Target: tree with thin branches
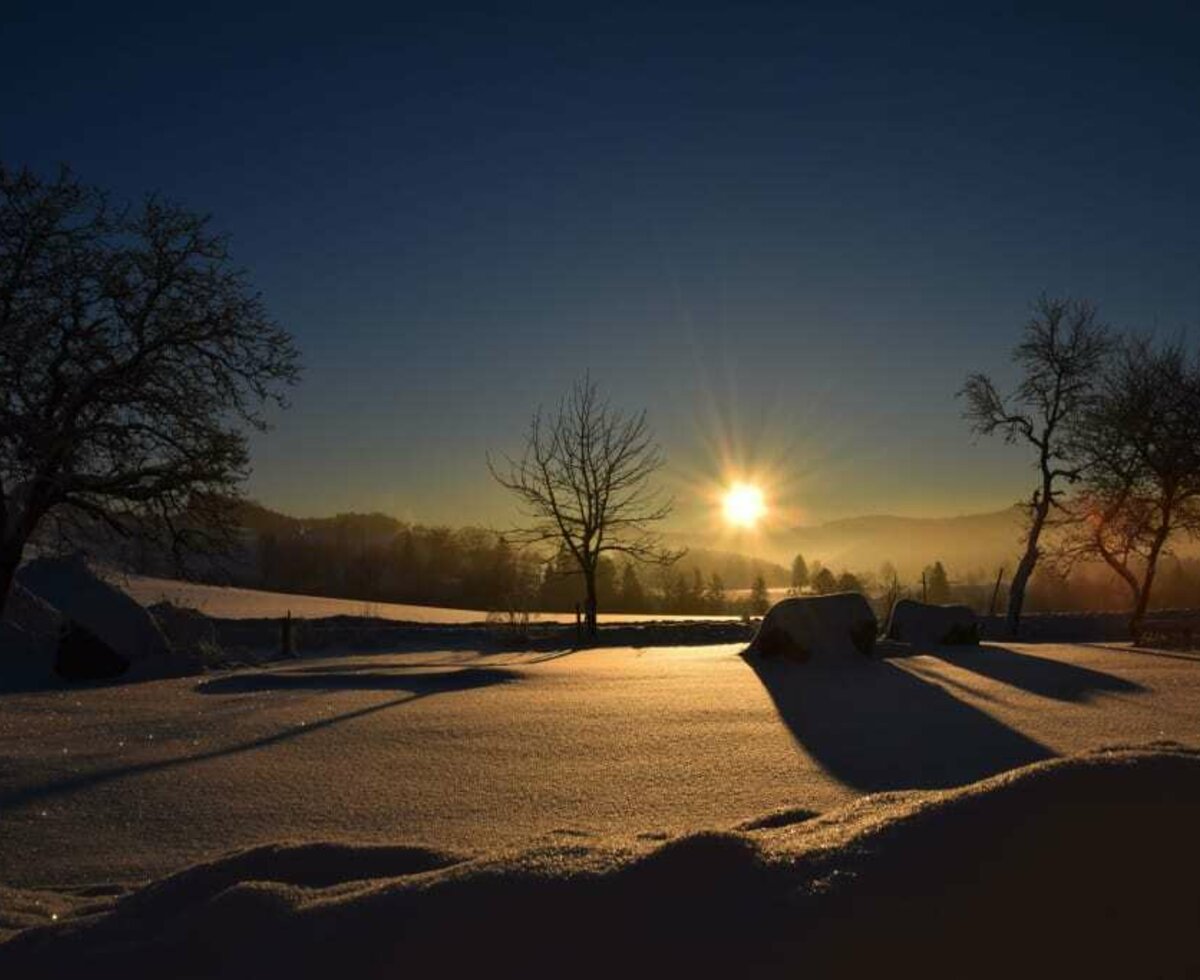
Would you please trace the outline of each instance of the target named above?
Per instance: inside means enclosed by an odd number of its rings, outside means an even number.
[[[578,567],[584,581],[586,626],[589,636],[597,636],[597,566],[605,554],[620,554],[639,563],[670,565],[685,553],[665,548],[653,527],[669,516],[674,502],[651,482],[667,461],[650,430],[645,412],[629,415],[613,407],[588,376],[577,381],[551,414],[538,409],[530,424],[521,456],[488,457],[488,468],[498,483],[518,497],[526,524],[508,535],[513,541],[529,548],[553,543],[566,549]]]
[[[1001,435],[1008,444],[1024,443],[1034,450],[1038,481],[1025,504],[1026,522],[1022,555],[1010,585],[1007,614],[1009,633],[1017,636],[1027,584],[1042,553],[1041,538],[1053,511],[1058,507],[1064,487],[1079,479],[1080,465],[1070,454],[1070,429],[1083,408],[1110,347],[1108,330],[1097,318],[1096,309],[1089,301],[1041,297],[1035,304],[1021,342],[1011,355],[1023,374],[1013,392],[1003,396],[987,374],[970,374],[958,395],[965,400],[964,416],[977,436]]]
[[[1074,428],[1074,449],[1080,470],[1080,490],[1067,504],[1067,534],[1060,548],[1067,560],[1101,560],[1129,590],[1131,598],[1131,633],[1136,639],[1146,614],[1160,561],[1177,535],[1200,535],[1200,356],[1190,356],[1180,341],[1157,345],[1145,335],[1126,337]]]
[[[298,376],[298,355],[288,334],[271,319],[242,271],[231,265],[225,238],[210,230],[207,219],[154,196],[135,207],[113,207],[102,192],[83,184],[65,167],[52,179],[0,166],[0,612],[31,537],[49,521],[56,524],[64,542],[98,527],[122,535],[150,535],[169,545],[176,556],[230,545],[236,530],[236,501],[249,464],[244,429],[266,428],[265,407],[284,404],[284,391]]]

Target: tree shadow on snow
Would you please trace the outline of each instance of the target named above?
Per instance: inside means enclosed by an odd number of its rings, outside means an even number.
[[[1085,701],[1093,692],[1136,693],[1146,690],[1140,685],[1104,672],[994,645],[939,647],[927,652],[945,662],[991,679],[1043,697],[1072,702]]]
[[[342,667],[307,668],[236,673],[200,683],[196,689],[203,694],[229,694],[284,690],[368,690],[407,691],[417,696],[482,687],[510,680],[517,676],[514,672],[493,668],[457,668],[415,673],[407,673],[375,667],[366,670],[363,665]]]
[[[867,792],[916,788],[942,788],[965,784],[1016,767],[1054,756],[1049,749],[933,684],[927,683],[889,661],[865,660],[839,667],[803,667],[783,661],[764,661],[754,653],[742,655],[767,690],[789,732],[826,772],[846,785]]]
[[[80,773],[34,785],[22,787],[0,794],[0,811],[83,790],[127,777],[173,769],[209,760],[258,750],[349,721],[381,712],[437,694],[471,689],[503,683],[519,678],[519,674],[508,670],[489,668],[465,668],[431,673],[390,676],[390,686],[366,684],[354,687],[360,690],[393,690],[403,692],[403,696],[328,717],[287,727],[279,731],[247,741],[192,754]],[[259,674],[235,675],[219,681],[245,680],[244,686],[224,692],[275,690],[264,686],[252,686],[253,680],[272,676],[272,671]],[[307,690],[330,690],[332,685],[314,683]],[[354,686],[342,683],[343,690]]]

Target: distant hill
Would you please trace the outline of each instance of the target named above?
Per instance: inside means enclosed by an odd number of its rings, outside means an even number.
[[[793,528],[763,536],[757,549],[764,559],[789,568],[797,552],[810,563],[816,560],[836,571],[877,572],[883,561],[890,561],[903,577],[912,578],[931,562],[941,561],[955,579],[981,570],[992,575],[1002,563],[1011,569],[1019,555],[1023,526],[1023,512],[1016,506],[1001,511],[942,518],[918,518],[883,515],[871,515],[836,520],[814,525]],[[684,544],[690,540],[686,533],[671,536]]]
[[[842,519],[810,527],[795,528],[773,541],[773,556],[782,561],[798,553],[836,569],[876,571],[884,561],[890,561],[903,576],[912,576],[934,561],[941,561],[955,578],[977,570],[993,571],[1003,564],[1011,566],[1019,555],[1024,516],[1018,506],[995,512],[944,518],[916,518],[876,515]]]

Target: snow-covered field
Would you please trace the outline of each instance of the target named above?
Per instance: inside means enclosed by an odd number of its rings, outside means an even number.
[[[283,839],[399,840],[474,853],[557,835],[669,834],[735,823],[781,806],[824,811],[869,791],[958,785],[1027,762],[1101,746],[1167,739],[1200,744],[1200,661],[1079,646],[984,647],[820,671],[770,664],[755,671],[732,645],[700,648],[606,649],[555,656],[436,653],[310,659],[272,669],[122,686],[4,695],[0,704],[0,883],[37,886],[105,882],[154,876],[235,847]]]
[[[282,964],[294,975],[322,975],[354,950],[355,976],[389,976],[401,962],[434,967],[457,927],[488,938],[453,951],[449,964],[487,949],[509,965],[555,975],[565,948],[587,941],[579,921],[609,922],[609,952],[643,940],[664,955],[679,956],[682,942],[741,963],[783,955],[756,929],[777,918],[797,875],[830,924],[820,954],[851,914],[836,904],[864,834],[885,842],[912,838],[915,814],[938,814],[928,882],[911,867],[917,844],[890,844],[909,888],[917,888],[930,916],[934,888],[965,888],[977,902],[1042,902],[1005,881],[984,894],[981,875],[1006,871],[1020,841],[1041,849],[1019,885],[1069,857],[1062,836],[1071,827],[1108,876],[1151,874],[1125,861],[1127,834],[1141,834],[1140,848],[1175,846],[1147,829],[1200,819],[1200,759],[1183,752],[1136,763],[1073,764],[1012,783],[1042,788],[991,813],[975,801],[1004,797],[1006,782],[962,795],[893,792],[951,787],[1069,754],[1117,745],[1200,742],[1200,660],[1085,646],[986,646],[822,669],[747,662],[735,646],[597,650],[555,655],[436,652],[305,659],[268,669],[131,685],[0,695],[0,928],[0,934],[42,923],[55,939],[33,930],[0,949],[21,976],[60,976],[103,953],[119,975],[247,975]],[[1200,873],[1200,845],[1153,871],[1157,902],[1195,924],[1195,888],[1180,902],[1167,884]],[[155,878],[242,848],[279,842],[337,842],[256,852],[195,869],[113,904],[118,884]],[[853,915],[876,931],[907,920],[871,890],[852,903]],[[1078,915],[1089,890],[1057,899]]]
[[[241,619],[256,618],[281,618],[289,612],[295,617],[312,618],[339,616],[366,617],[408,622],[448,625],[485,622],[487,611],[377,602],[280,593],[233,587],[213,586],[161,578],[137,576],[121,576],[114,580],[140,603],[149,605],[166,600],[178,605],[197,609],[212,617]],[[691,615],[687,616],[603,613],[599,617],[601,623],[623,623],[644,622],[650,619],[669,621],[702,620],[729,620],[736,617]],[[534,620],[541,623],[574,622],[574,614],[554,613],[537,613]]]

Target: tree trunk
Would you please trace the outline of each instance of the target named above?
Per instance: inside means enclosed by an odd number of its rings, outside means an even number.
[[[1034,511],[1027,538],[1025,551],[1015,571],[1010,587],[1007,611],[1008,630],[1010,638],[1016,638],[1019,633],[1020,620],[1027,584],[1032,575],[1040,554],[1038,544],[1041,532],[1048,514],[1048,504],[1039,503]]]
[[[24,540],[5,540],[0,542],[0,619],[2,619],[8,596],[15,578],[15,574],[23,556],[24,546]]]
[[[585,631],[589,638],[594,639],[598,636],[597,615],[596,582],[595,567],[584,568],[584,574],[586,590],[585,611]]]
[[[1152,588],[1156,574],[1157,563],[1169,532],[1169,526],[1160,528],[1156,534],[1147,557],[1147,564],[1141,585],[1137,593],[1135,605],[1130,624],[1131,639],[1137,642],[1144,621]]]

